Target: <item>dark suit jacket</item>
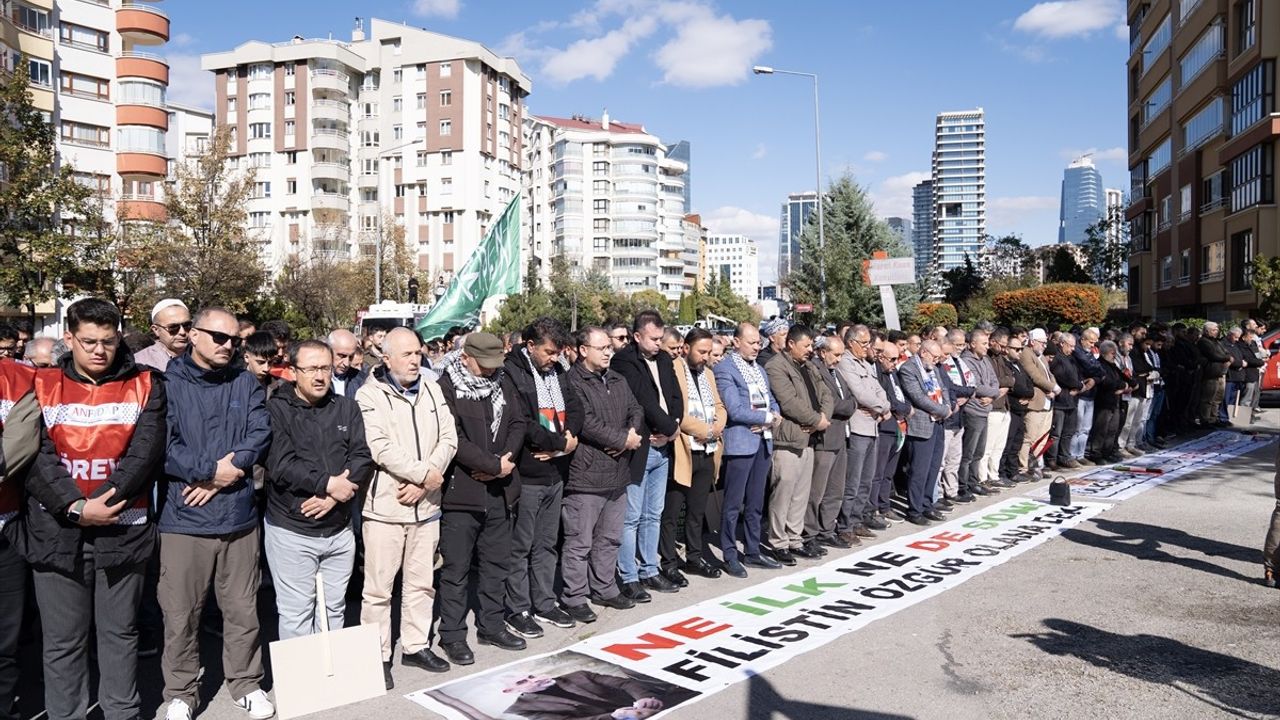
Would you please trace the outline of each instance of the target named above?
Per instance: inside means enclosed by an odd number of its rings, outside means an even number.
[[[632,458],[631,465],[633,482],[639,482],[643,477],[648,455],[650,434],[660,434],[674,438],[679,430],[679,421],[683,414],[683,400],[674,371],[672,357],[660,350],[656,357],[660,386],[655,385],[652,374],[646,362],[639,352],[635,342],[629,344],[614,356],[610,368],[624,378],[643,411],[643,421],[638,431],[644,438],[644,442]],[[665,399],[667,410],[663,411],[659,398],[659,393]]]
[[[848,445],[848,433],[844,432],[849,420],[858,407],[850,388],[841,383],[839,390],[831,371],[829,371],[816,353],[810,361],[816,372],[826,384],[833,400],[831,427],[823,433],[823,438],[815,449],[827,451],[844,450]],[[842,389],[844,397],[842,399],[840,389]]]
[[[507,708],[506,713],[521,716],[529,720],[606,720],[617,709],[631,706],[636,700],[654,696],[654,690],[634,679],[582,670],[577,670],[556,678],[554,686],[545,691],[521,694],[511,706]]]

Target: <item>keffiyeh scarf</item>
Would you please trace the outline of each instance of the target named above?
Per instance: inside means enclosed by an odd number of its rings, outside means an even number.
[[[538,421],[546,430],[557,433],[562,432],[565,422],[565,404],[559,380],[556,373],[543,373],[538,370],[529,356],[527,349],[520,349],[530,368],[537,395],[538,407]]]
[[[684,361],[683,365],[685,373],[686,384],[690,392],[690,401],[687,406],[690,414],[709,426],[715,423],[714,404],[709,405],[713,398],[708,377],[708,373],[705,367],[695,377],[688,363]],[[706,450],[706,446],[700,439],[692,438],[691,443],[694,450]],[[696,393],[696,402],[693,394]]]
[[[490,377],[477,376],[469,371],[464,365],[459,356],[445,366],[445,371],[449,376],[459,396],[465,399],[475,401],[490,399],[493,411],[493,420],[490,428],[492,439],[496,439],[501,424],[505,402],[500,383],[504,372],[501,368]]]

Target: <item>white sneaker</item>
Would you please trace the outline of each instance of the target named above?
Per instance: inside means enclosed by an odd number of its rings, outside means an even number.
[[[191,709],[184,701],[177,699],[171,700],[166,709],[165,720],[192,720],[192,714]]]
[[[267,720],[275,715],[275,708],[264,691],[258,689],[240,699],[235,701],[237,706],[246,711],[253,720]]]

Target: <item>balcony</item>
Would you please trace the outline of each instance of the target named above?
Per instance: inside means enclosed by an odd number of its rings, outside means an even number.
[[[167,159],[161,150],[158,154],[154,149],[119,148],[116,154],[117,172],[126,179],[134,179],[151,180],[167,177],[168,172]]]
[[[1207,272],[1200,275],[1199,281],[1201,284],[1205,284],[1222,281],[1224,277],[1224,271],[1218,271],[1216,272]]]
[[[167,211],[164,203],[156,200],[151,196],[124,194],[119,197],[116,207],[116,212],[119,220],[127,221],[163,222],[167,220]]]
[[[169,67],[167,61],[158,55],[144,52],[125,51],[116,60],[116,74],[118,78],[135,77],[153,80],[164,85],[169,85]]]
[[[356,179],[357,187],[362,189],[369,188],[377,188],[379,185],[379,175],[376,173],[360,173]]]
[[[344,93],[350,92],[350,76],[343,72],[326,68],[318,68],[310,71],[310,77],[312,88],[316,90],[325,89],[338,91]]]
[[[116,11],[116,28],[127,45],[140,45],[145,46],[160,45],[168,42],[170,35],[170,21],[165,13],[146,4],[126,0]]]
[[[312,100],[309,106],[309,113],[313,118],[331,120],[346,123],[350,117],[350,111],[349,104],[341,101],[326,99]]]
[[[162,108],[140,105],[124,104],[116,105],[116,122],[117,126],[137,125],[151,127],[164,131],[168,131],[168,113]]]
[[[1226,200],[1225,198],[1218,198],[1202,205],[1199,211],[1202,216],[1215,212],[1222,209],[1225,206]]]
[[[341,151],[345,153],[349,151],[350,145],[348,134],[346,130],[342,130],[330,128],[317,128],[312,130],[311,144],[314,149],[331,149]]]
[[[311,205],[314,210],[331,210],[345,213],[349,211],[350,205],[350,200],[348,196],[344,194],[314,192],[311,197]]]
[[[317,162],[312,165],[311,177],[319,179],[326,179],[337,180],[343,182],[348,182],[350,175],[350,167],[339,163],[325,162]]]

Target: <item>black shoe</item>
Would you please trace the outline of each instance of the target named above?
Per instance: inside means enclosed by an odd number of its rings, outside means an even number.
[[[661,571],[660,575],[670,582],[677,588],[684,588],[688,586],[688,580],[678,569],[673,567],[666,570]]]
[[[927,526],[931,524],[930,520],[924,515],[910,514],[906,516],[906,522],[916,525],[923,526]]]
[[[976,501],[977,497],[971,493],[965,492],[953,498],[953,501],[957,503],[971,503]]]
[[[609,598],[605,598],[597,595],[590,595],[590,601],[594,604],[618,610],[624,610],[634,608],[636,603],[634,599],[620,592],[619,594]],[[648,602],[649,595],[645,593],[646,599],[642,602]]]
[[[994,494],[994,491],[979,484],[973,487],[968,491],[975,496],[986,496]]]
[[[424,648],[414,653],[402,654],[401,664],[437,673],[446,672],[450,669],[450,664],[427,648]],[[474,663],[474,655],[464,640],[459,642],[443,644],[441,646],[451,662],[461,665],[466,665]]]
[[[934,504],[935,509],[946,510],[950,510],[954,508],[954,504],[951,498],[942,498],[937,501]]]
[[[808,559],[818,559],[822,557],[822,553],[818,551],[816,543],[810,542],[811,543],[806,543],[800,547],[791,551],[796,556]]]
[[[777,569],[783,566],[781,561],[773,559],[762,553],[754,556],[749,555],[744,557],[741,561],[741,565],[764,569]],[[796,564],[794,559],[788,552],[787,557],[791,559],[791,565]]]
[[[714,579],[721,577],[721,570],[702,558],[698,558],[695,562],[685,562],[684,569],[688,572],[705,578]]]
[[[389,660],[382,663],[384,674],[384,682],[386,690],[392,690],[394,687],[394,680],[392,674],[392,664]]]
[[[1005,478],[1000,478],[992,483],[997,487],[1006,489],[1016,487],[1017,483],[1009,479]]]
[[[872,516],[866,519],[865,518],[863,525],[872,530],[881,531],[889,529],[889,523],[876,516]]]
[[[576,624],[575,618],[559,606],[553,605],[549,610],[541,612],[535,612],[534,616],[537,620],[541,620],[559,628],[573,628]],[[584,605],[583,608],[588,607]]]
[[[817,539],[819,543],[828,547],[840,549],[847,549],[853,546],[841,539],[838,534],[834,536],[823,536]]]
[[[904,521],[908,518],[905,514],[893,509],[883,513],[884,519],[889,522],[900,522]]]
[[[1032,483],[1036,481],[1035,477],[1029,474],[1025,473],[1020,473],[1015,475],[1013,479],[1014,483]]]
[[[779,549],[773,551],[773,558],[776,562],[786,566],[794,566],[797,562],[792,551],[788,549]],[[761,553],[760,557],[765,558],[769,557],[765,553]],[[752,564],[748,562],[746,563],[749,567]]]
[[[739,578],[744,578],[748,577],[748,572],[740,561],[733,559],[725,562],[725,572],[732,577]]]
[[[1045,462],[1045,468],[1050,471],[1054,472],[1058,472],[1060,469],[1059,465],[1055,462]]]
[[[956,507],[953,505],[940,505],[935,503],[933,511],[944,515],[952,513]]]
[[[647,603],[652,601],[651,595],[643,588],[639,581],[622,583],[620,595],[635,603]]]
[[[592,609],[586,604],[575,606],[565,606],[563,612],[570,618],[577,623],[589,624],[595,622],[598,618]],[[539,614],[539,617],[546,618],[543,614]]]
[[[945,521],[945,516],[935,510],[924,513],[924,517],[928,519],[936,522]]]
[[[678,586],[661,574],[658,574],[641,580],[641,585],[645,588],[652,591],[660,593],[675,593],[679,590]]]
[[[505,625],[511,632],[526,638],[538,638],[543,637],[544,631],[529,612],[523,612],[516,614],[508,615],[505,620]]]
[[[521,637],[509,631],[504,627],[493,633],[477,633],[477,639],[480,645],[490,645],[502,649],[510,651],[518,651],[527,649],[527,642]]]

